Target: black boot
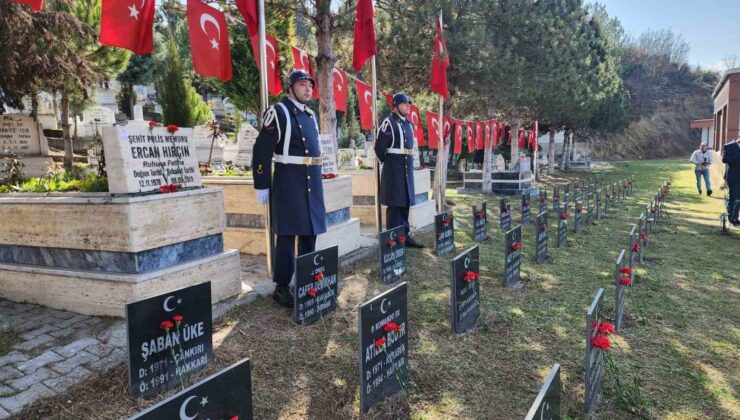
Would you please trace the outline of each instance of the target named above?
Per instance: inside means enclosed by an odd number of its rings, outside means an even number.
[[[424,245],[413,238],[409,236],[404,245],[408,248],[424,248]]]
[[[294,299],[290,289],[289,285],[281,284],[276,284],[275,289],[272,296],[275,301],[282,306],[289,308],[294,308]]]
[[[712,194],[712,190],[708,190],[707,192],[707,196],[711,196]]]

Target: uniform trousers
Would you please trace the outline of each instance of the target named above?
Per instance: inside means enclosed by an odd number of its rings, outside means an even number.
[[[315,251],[316,235],[278,235],[276,241],[275,246],[273,266],[273,281],[278,284],[287,285],[289,284],[294,273],[296,253],[296,236],[298,244],[298,256]]]

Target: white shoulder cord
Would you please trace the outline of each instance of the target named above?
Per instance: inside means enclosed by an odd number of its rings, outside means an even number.
[[[282,154],[285,156],[289,156],[289,147],[291,139],[291,128],[292,128],[290,115],[288,109],[283,103],[279,102],[275,104],[280,106],[286,118],[286,128],[284,141],[283,152]],[[279,127],[279,122],[278,125]]]

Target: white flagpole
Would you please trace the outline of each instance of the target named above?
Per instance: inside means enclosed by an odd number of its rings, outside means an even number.
[[[259,23],[258,28],[259,44],[260,76],[260,119],[263,124],[262,117],[268,106],[268,81],[267,68],[266,45],[265,14],[264,12],[265,0],[258,0],[258,15]],[[263,210],[265,226],[266,260],[267,276],[272,276],[272,267],[274,247],[274,238],[272,234],[272,216],[271,211],[272,207],[271,203],[274,193],[270,190],[270,198]],[[271,163],[267,170],[272,173]]]
[[[371,60],[372,84],[371,83],[372,95],[372,132],[373,146],[377,140],[377,122],[378,118],[377,111],[377,88],[376,65],[376,56],[372,56]],[[375,155],[374,164],[375,190],[375,212],[376,224],[378,232],[382,232],[382,207],[380,201],[380,160]]]
[[[446,150],[444,142],[444,114],[443,108],[444,98],[440,93],[439,97],[438,122],[438,134],[439,138],[438,143],[436,178],[438,193],[436,198],[437,204],[437,212],[440,213],[444,211],[444,191],[443,172],[445,168],[445,158]],[[443,27],[442,12],[440,9],[439,16],[440,33]]]

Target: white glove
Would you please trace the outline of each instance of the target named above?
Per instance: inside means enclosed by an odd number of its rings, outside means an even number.
[[[269,189],[256,189],[255,191],[257,200],[260,205],[263,205],[268,203],[269,199]]]

